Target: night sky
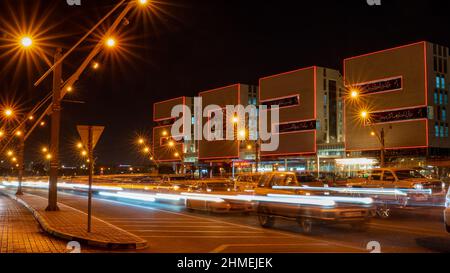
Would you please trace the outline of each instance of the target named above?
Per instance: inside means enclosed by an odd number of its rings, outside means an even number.
[[[150,16],[139,13],[127,17],[129,24],[122,27],[118,35],[121,46],[119,54],[103,53],[98,58],[102,68],[98,71],[88,70],[81,78],[74,93],[67,99],[85,101],[85,104],[63,103],[62,134],[62,163],[70,165],[79,160],[73,145],[78,139],[76,124],[97,124],[106,126],[106,130],[97,148],[98,160],[103,164],[127,164],[142,163],[134,146],[137,133],[150,133],[152,125],[152,106],[154,102],[185,95],[193,96],[201,91],[236,83],[256,84],[261,77],[313,65],[341,69],[344,58],[360,54],[423,40],[450,46],[450,33],[448,1],[417,1],[383,0],[380,7],[369,6],[365,0],[306,1],[222,0],[166,0],[156,2],[158,13]],[[102,16],[119,0],[83,0],[80,7],[69,7],[65,0],[0,0],[0,35],[5,39],[5,23],[15,22],[12,13],[23,14],[16,17],[25,24],[31,24],[33,11],[37,11],[37,21],[44,21],[43,27],[53,26],[47,33],[53,37],[48,43],[61,46],[66,50],[71,46]],[[44,63],[34,65],[28,64],[32,69],[17,67],[5,67],[11,56],[3,55],[6,50],[0,43],[0,98],[4,101],[19,101],[22,108],[30,107],[43,98],[51,86],[51,78],[37,88],[32,88],[32,84],[44,70]],[[27,146],[27,161],[41,159],[40,148],[49,143],[49,127],[35,131]],[[95,41],[95,36],[64,64],[64,74],[66,78],[75,69]]]

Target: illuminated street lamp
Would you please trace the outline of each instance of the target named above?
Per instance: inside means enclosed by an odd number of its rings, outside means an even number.
[[[365,120],[369,117],[369,113],[366,111],[362,111],[360,114],[361,118]]]
[[[46,147],[42,148],[42,152],[45,153],[49,152],[48,151],[48,149],[49,148]]]
[[[105,43],[107,47],[112,48],[116,46],[117,42],[114,38],[110,37],[111,38],[106,39],[106,42]]]
[[[14,110],[10,108],[6,108],[4,111],[4,116],[7,118],[9,118],[13,116],[14,114]]]
[[[142,145],[143,144],[145,143],[145,140],[142,138],[141,137],[138,141],[138,143]]]
[[[175,145],[174,141],[171,141],[168,143],[169,147],[174,147]]]
[[[168,132],[167,131],[163,131],[162,134],[162,136],[167,136],[168,134]]]
[[[143,150],[143,152],[147,154],[148,153],[150,152],[150,148],[149,147],[145,147]]]
[[[350,96],[352,99],[356,99],[358,98],[360,94],[359,90],[355,89],[351,89],[350,92]]]
[[[97,62],[95,62],[92,64],[92,68],[95,70],[97,70],[100,66],[101,65]]]
[[[175,157],[179,157],[180,155],[177,151],[174,155]]]
[[[10,157],[14,155],[14,152],[10,150],[7,152],[7,156]]]
[[[25,36],[20,39],[20,46],[25,49],[31,48],[33,44],[33,39],[29,36]]]
[[[52,155],[51,154],[47,154],[46,157],[47,160],[51,160],[52,159]]]
[[[80,141],[78,144],[77,142],[77,147],[78,149],[82,149],[83,147],[83,145]]]
[[[142,6],[148,5],[147,4],[151,1],[148,0],[137,0],[138,4]]]

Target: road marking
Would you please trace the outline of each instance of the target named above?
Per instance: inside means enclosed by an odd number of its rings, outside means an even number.
[[[188,230],[190,231],[182,230],[133,230],[133,232],[139,232],[143,233],[147,232],[158,233],[233,233],[252,234],[265,234],[264,232],[248,231],[228,231],[224,230],[214,231],[208,231],[200,230],[196,231]]]
[[[262,244],[225,244],[218,247],[210,252],[211,253],[220,253],[229,248],[234,247],[254,247],[273,246],[312,246],[325,246],[330,244],[322,243],[316,243],[296,244],[266,244],[260,243]]]
[[[140,236],[138,237],[145,238],[209,238],[213,239],[230,238],[245,238],[249,239],[256,238],[268,238],[265,236],[219,236],[211,236],[207,235],[203,236],[199,235],[197,236],[193,236],[185,235],[187,236],[179,235],[181,236],[174,235],[151,235],[147,236]],[[280,237],[272,237],[270,238],[277,239],[281,239],[286,237],[278,236]]]
[[[139,208],[146,210],[156,211],[160,212],[189,218],[209,221],[217,223],[229,225],[253,230],[264,231],[268,234],[275,234],[284,236],[282,237],[269,237],[272,238],[293,238],[326,243],[341,247],[354,249],[360,251],[365,249],[361,247],[353,246],[340,243],[335,241],[319,239],[316,239],[298,234],[294,234],[286,232],[266,229],[254,227],[233,223],[212,219],[196,216],[189,215],[150,207],[117,201],[98,198],[97,197],[95,201],[112,203],[124,206],[129,206]],[[236,237],[224,237],[227,238],[267,238],[267,236],[249,237],[251,236],[242,237],[241,235]],[[86,197],[72,194],[64,193],[65,195],[76,196],[80,199],[86,199]],[[163,238],[168,237],[178,237],[176,236],[156,236],[156,238],[159,237]],[[199,238],[194,236],[189,238]],[[180,237],[186,237],[185,235]],[[216,236],[212,236],[213,239]]]

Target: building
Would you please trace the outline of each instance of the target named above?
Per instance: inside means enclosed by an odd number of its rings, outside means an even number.
[[[259,151],[260,142],[247,140],[189,141],[185,140],[174,142],[169,132],[174,120],[169,113],[174,105],[184,104],[193,109],[194,99],[184,97],[156,103],[154,107],[154,119],[156,123],[153,134],[153,151],[157,161],[192,166],[201,172],[227,173],[233,171],[256,171],[258,165],[260,171],[280,170],[333,172],[337,170],[350,172],[369,169],[379,164],[384,144],[387,163],[398,166],[422,166],[450,157],[448,78],[449,48],[428,42],[421,42],[344,59],[343,76],[338,70],[315,66],[261,78],[259,82],[259,87],[241,84],[237,84],[206,91],[200,92],[204,107],[213,104],[222,109],[227,105],[265,105],[270,112],[273,105],[278,105],[280,109],[279,131],[280,145],[276,151]],[[197,121],[193,115],[189,126],[193,126]],[[210,116],[201,118],[204,124]]]
[[[282,166],[281,168],[292,170],[314,170],[322,162],[322,169],[329,164],[333,165],[334,161],[329,159],[342,157],[344,153],[343,110],[343,103],[342,99],[345,93],[342,76],[340,72],[336,70],[322,67],[313,66],[260,79],[260,89],[259,93],[261,104],[266,106],[279,105],[280,113],[280,145],[277,151],[261,153],[264,162],[268,160]],[[281,158],[283,162],[277,162]],[[270,168],[270,164],[264,168]]]
[[[450,147],[448,111],[448,48],[427,42],[421,42],[345,59],[344,64],[344,75],[346,87],[350,90],[349,97],[345,104],[345,123],[346,151],[352,156],[378,156],[382,143],[380,139],[384,140],[389,163],[397,165],[424,165],[429,158],[450,156]]]

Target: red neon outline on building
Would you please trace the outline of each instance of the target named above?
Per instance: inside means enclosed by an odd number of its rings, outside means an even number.
[[[159,122],[169,120],[177,119],[178,118],[168,117],[164,118],[156,119],[156,105],[166,103],[168,102],[177,100],[182,99],[182,102],[185,107],[186,103],[186,97],[184,96],[182,97],[180,97],[163,101],[162,102],[158,102],[154,103],[153,108],[153,121],[155,122]],[[184,116],[184,112],[183,110],[183,114]]]
[[[238,83],[234,84],[223,87],[221,87],[210,90],[199,92],[199,96],[202,97],[206,94],[208,94],[214,92],[222,92],[229,88],[236,87],[238,88],[237,93],[238,91],[237,97],[239,106],[241,103],[241,85],[242,84]],[[236,145],[238,146],[237,156],[232,156],[212,157],[200,157],[200,150],[201,144],[200,146],[200,141],[197,141],[198,145],[197,146],[197,152],[198,160],[201,161],[205,161],[217,159],[235,159],[235,158],[239,159],[240,157],[240,145]],[[222,110],[226,107],[221,107]],[[204,141],[208,141],[206,140],[201,140]],[[203,120],[203,116],[202,114],[202,118]]]
[[[314,94],[314,108],[313,119],[308,119],[297,121],[299,120],[289,121],[285,121],[278,123],[280,124],[296,122],[310,121],[314,120],[317,121],[317,79],[318,79],[317,75],[318,67],[316,66],[311,66],[309,67],[303,68],[274,75],[260,78],[259,83],[259,94],[260,102],[270,100],[273,98],[262,99],[261,92],[262,81],[268,79],[291,74],[302,71],[313,69]],[[317,154],[317,129],[313,130],[298,132],[294,132],[291,134],[302,134],[307,133],[314,132],[314,152],[301,152],[287,153],[271,154],[261,151],[261,157],[279,156],[302,155],[308,155]],[[285,133],[277,133],[280,135],[287,134]],[[279,109],[285,109],[284,107]],[[301,106],[300,105],[295,106]]]
[[[347,61],[359,58],[387,52],[409,47],[416,46],[422,44],[424,48],[424,64],[425,76],[424,74],[425,82],[425,105],[412,106],[407,108],[428,107],[428,80],[427,47],[427,41],[423,41],[401,46],[361,55],[344,59],[343,65],[344,75],[344,86],[352,86],[347,84],[346,75],[346,65]],[[426,146],[408,147],[399,147],[385,148],[388,150],[415,149],[418,148],[426,148],[430,147],[429,138],[429,119],[419,119],[411,121],[426,121]],[[346,102],[344,99],[344,122],[345,144],[345,148],[346,152],[363,151],[371,151],[371,149],[367,150],[349,150],[347,144],[347,127]],[[378,109],[377,111],[389,111],[392,109]],[[397,122],[389,122],[392,123],[399,123]]]
[[[403,76],[395,76],[397,77],[392,77],[365,82],[353,84],[351,85],[345,85],[346,88],[350,87],[350,88],[354,87],[357,88],[367,84],[385,81],[401,78],[401,88],[397,89],[383,91],[371,93],[360,93],[359,96],[364,97],[362,96],[367,96],[381,94],[388,93],[392,92],[403,91],[404,87],[404,80]],[[363,91],[365,90],[360,90]]]

